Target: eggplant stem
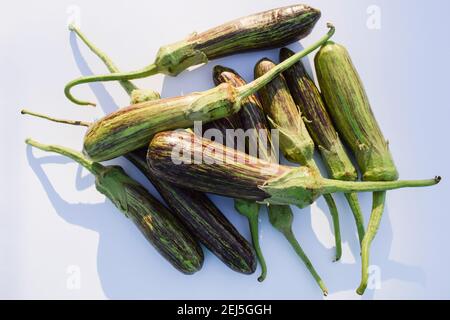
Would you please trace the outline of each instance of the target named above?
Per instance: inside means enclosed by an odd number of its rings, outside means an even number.
[[[331,38],[335,32],[335,27],[331,23],[327,23],[327,26],[329,29],[328,33],[312,45],[309,47],[293,55],[287,59],[280,63],[274,67],[269,71],[263,75],[251,82],[245,85],[238,88],[238,95],[237,99],[238,103],[247,97],[253,94],[259,90],[266,85],[284,71],[288,69],[293,65],[300,59],[306,56],[310,53],[319,48]]]
[[[259,241],[259,229],[258,225],[259,225],[258,215],[248,215],[247,217],[249,222],[249,226],[251,234],[253,246],[255,250],[257,258],[261,266],[261,273],[259,277],[258,276],[258,281],[261,282],[265,280],[267,273],[267,267],[264,256],[263,256]]]
[[[92,161],[86,158],[83,154],[72,149],[57,145],[48,145],[40,143],[30,138],[25,139],[25,143],[32,146],[44,151],[50,152],[54,152],[59,154],[70,158],[78,163],[88,170],[95,175],[99,175],[104,167],[100,164]]]
[[[368,181],[360,181],[356,182],[352,181],[344,181],[328,179],[322,178],[323,187],[323,193],[325,194],[339,192],[347,193],[364,192],[371,192],[391,190],[412,187],[421,187],[432,186],[438,184],[441,180],[441,176],[437,176],[433,179],[417,180],[408,180],[386,181],[378,181],[374,182]]]
[[[110,58],[110,57],[93,44],[78,27],[73,24],[69,25],[69,30],[74,32],[83,42],[90,50],[94,54],[103,61],[104,64],[111,73],[119,73],[120,71],[118,68]],[[119,82],[126,92],[130,95],[135,90],[139,88],[133,84],[133,83],[127,80],[121,80]]]
[[[93,123],[76,120],[71,120],[54,118],[46,115],[23,109],[22,111],[21,109],[21,114],[28,115],[36,117],[45,119],[53,122],[66,124],[78,126],[83,126],[88,127]]]
[[[335,238],[336,254],[335,258],[335,262],[339,261],[342,255],[342,249],[340,227],[339,216],[336,204],[331,194],[326,194],[323,196],[326,202],[329,209],[333,224]]]
[[[373,201],[372,210],[367,230],[362,242],[361,255],[362,265],[361,263],[362,270],[361,283],[356,291],[360,295],[364,294],[367,286],[369,274],[368,275],[369,262],[370,246],[378,230],[381,220],[385,205],[386,191],[380,192],[373,192]]]
[[[323,281],[317,272],[309,259],[298,242],[293,233],[292,230],[283,230],[283,234],[288,241],[291,245],[297,254],[301,259],[319,286],[322,290],[324,296],[328,296],[328,291]]]
[[[115,71],[113,73],[101,75],[95,75],[83,77],[70,81],[65,87],[64,92],[67,98],[74,103],[80,105],[89,105],[94,106],[97,104],[87,101],[83,101],[75,98],[71,93],[71,89],[75,86],[86,83],[105,81],[123,81],[147,77],[158,73],[158,66],[154,63],[142,69],[126,73]],[[78,28],[70,24],[69,29],[75,32],[90,49],[98,56],[99,56],[108,68],[115,67],[111,60],[91,43],[81,32]],[[127,91],[132,90],[133,83],[132,85],[121,83]]]
[[[350,207],[352,211],[357,229],[358,237],[360,245],[361,246],[365,233],[364,219],[360,205],[358,199],[357,193],[346,193],[345,196]]]

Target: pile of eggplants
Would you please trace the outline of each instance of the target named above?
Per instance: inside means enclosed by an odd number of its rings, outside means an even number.
[[[400,188],[432,186],[440,182],[440,177],[423,180],[400,180],[388,145],[375,118],[361,80],[345,47],[330,41],[336,28],[327,23],[328,32],[309,47],[297,53],[282,47],[308,36],[321,16],[321,11],[306,5],[292,5],[255,14],[229,22],[201,33],[194,33],[185,39],[160,48],[153,63],[137,71],[123,72],[73,24],[70,28],[108,68],[109,74],[83,77],[69,82],[64,91],[69,100],[80,105],[96,105],[91,102],[79,100],[72,95],[71,88],[80,84],[101,81],[118,81],[129,95],[131,104],[91,123],[56,118],[43,114],[26,110],[21,113],[56,122],[87,127],[82,153],[63,146],[42,144],[30,138],[25,142],[35,148],[69,157],[90,171],[96,178],[96,189],[103,194],[136,225],[153,247],[178,270],[191,275],[202,268],[204,256],[201,244],[232,270],[245,274],[255,273],[258,261],[262,269],[258,281],[265,280],[267,269],[258,231],[260,210],[266,206],[271,225],[284,236],[326,296],[328,289],[297,240],[292,229],[293,215],[290,205],[305,208],[323,195],[333,220],[337,261],[341,255],[339,215],[332,193],[344,193],[354,218],[361,249],[361,283],[356,292],[362,295],[367,287],[370,247],[380,223],[386,199],[386,191]],[[141,89],[129,81],[161,73],[174,77],[190,67],[222,57],[267,48],[281,48],[279,63],[265,59],[255,62],[255,80],[247,82],[235,71],[224,66],[215,66],[213,73],[214,86],[209,90],[176,97],[161,98],[158,93],[150,89]],[[208,197],[208,193],[234,198],[236,211],[248,218],[252,242],[246,240]],[[140,170],[156,188],[164,203],[154,197],[119,166],[103,165],[99,162],[124,156]],[[228,132],[239,130],[258,134],[248,136],[242,151],[237,147],[238,143],[232,139],[219,140],[207,134],[211,130],[228,138]],[[373,192],[373,208],[366,227],[358,199],[357,192]],[[317,49],[314,62],[318,80],[316,84],[300,60]],[[298,163],[301,167],[278,164],[278,147],[287,160]],[[319,154],[329,177],[323,176],[313,156],[316,150]],[[201,152],[201,161],[175,161],[176,150],[183,150],[183,160],[193,160]],[[191,128],[199,121],[205,131],[199,132]],[[250,153],[254,143],[259,151],[257,156]],[[273,143],[275,131],[280,145]],[[358,168],[350,161],[353,156]]]

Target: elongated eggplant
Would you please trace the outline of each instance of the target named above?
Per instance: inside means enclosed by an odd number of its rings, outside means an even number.
[[[194,33],[186,39],[160,48],[155,59],[154,63],[140,70],[128,73],[117,73],[105,75],[98,75],[79,78],[68,83],[65,88],[66,97],[75,103],[83,105],[96,105],[89,102],[77,100],[70,93],[71,88],[79,84],[99,81],[130,80],[149,76],[160,73],[175,76],[189,67],[207,62],[212,59],[248,51],[282,46],[306,37],[311,31],[321,15],[320,11],[305,5],[293,5],[274,9],[244,17],[224,24],[201,33]]]
[[[147,160],[150,170],[159,177],[173,183],[184,187],[234,198],[248,199],[264,203],[286,205],[292,204],[302,208],[312,204],[320,195],[338,192],[368,192],[389,190],[408,187],[418,187],[435,185],[440,181],[440,177],[424,180],[412,180],[377,182],[359,182],[332,180],[321,177],[316,171],[306,167],[292,167],[266,162],[209,140],[197,136],[193,133],[184,130],[157,133],[150,143],[147,155]]]
[[[203,262],[203,252],[195,239],[174,215],[155,198],[141,185],[126,174],[120,166],[106,166],[93,162],[74,150],[54,145],[45,145],[28,138],[25,143],[45,151],[58,153],[74,160],[87,169],[96,177],[96,189],[110,199],[116,207],[132,220],[149,242],[156,248],[159,253],[177,269],[186,274],[191,274],[201,269]]]

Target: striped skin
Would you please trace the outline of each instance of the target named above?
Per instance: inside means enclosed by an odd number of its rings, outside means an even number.
[[[341,136],[349,146],[354,153],[359,166],[363,174],[362,179],[368,181],[389,181],[398,179],[398,173],[389,150],[388,143],[382,133],[371,108],[364,87],[347,51],[344,47],[329,41],[315,56],[315,63],[318,80],[329,112]]]
[[[305,5],[293,5],[284,7],[278,8],[255,14],[232,21],[198,34],[194,34],[187,41],[195,44],[194,48],[204,53],[209,60],[218,58],[229,55],[255,50],[272,48],[282,46],[299,40],[309,35],[321,15],[320,11]]]
[[[275,178],[281,173],[289,171],[290,168],[263,163],[245,154],[211,141],[198,137],[191,133],[184,131],[168,131],[156,134],[150,143],[147,155],[149,169],[157,176],[173,183],[205,192],[213,193],[230,197],[259,201],[266,199],[270,195],[259,188],[269,180]],[[183,163],[179,164],[173,162],[172,155],[179,155],[173,150],[180,150],[191,159],[193,163]],[[204,157],[202,162],[198,164],[194,162],[196,152]]]
[[[269,149],[267,147],[269,136],[264,124],[265,119],[260,102],[255,95],[251,95],[241,102],[242,106],[239,112],[229,117],[211,122],[211,124],[217,128],[221,128],[225,125],[229,126],[225,129],[241,129],[245,131],[249,129],[260,129],[264,130],[266,141],[261,141],[259,134],[260,131],[256,132],[257,136],[246,137],[246,152],[249,153],[250,144],[257,148],[258,157],[262,159],[267,160],[269,156]],[[234,199],[234,208],[242,215],[247,217],[252,238],[252,243],[261,266],[261,274],[257,280],[261,282],[265,280],[267,273],[267,268],[264,256],[260,245],[259,236],[259,220],[260,204],[252,200],[240,199]],[[222,83],[227,83],[235,87],[239,87],[243,86],[247,83],[232,69],[216,65],[213,70],[213,80],[216,86]],[[235,142],[235,148],[237,147],[236,140]]]
[[[146,238],[157,250],[157,251],[177,269],[186,274],[191,274],[201,269],[203,262],[203,252],[192,236],[174,215],[155,198],[141,185],[127,175],[121,167],[115,166],[109,166],[104,168],[100,174],[96,176],[96,186],[97,190],[109,198],[126,216],[132,220]]]
[[[339,137],[329,114],[322,99],[320,92],[305,70],[303,63],[300,61],[283,73],[290,92],[296,104],[299,108],[305,120],[305,124],[308,129],[310,135],[321,154],[329,173],[333,179],[354,181],[358,178],[356,169],[349,158]],[[280,52],[280,60],[284,61],[295,53],[286,48],[282,48]]]
[[[201,93],[193,93],[185,96],[149,101],[123,108],[106,116],[93,124],[86,133],[84,141],[84,153],[95,161],[102,161],[109,160],[137,149],[146,146],[154,134],[161,131],[179,128],[186,128],[192,126],[195,120],[201,120],[207,122],[224,117],[235,112],[235,93],[233,87],[224,85]]]
[[[150,143],[147,154],[147,161],[150,171],[160,178],[183,187],[233,198],[238,198],[273,204],[285,205],[292,204],[304,208],[316,200],[320,195],[338,192],[350,193],[355,192],[369,192],[390,190],[409,187],[422,187],[434,185],[440,182],[440,178],[421,180],[378,182],[363,182],[343,181],[326,179],[320,176],[317,171],[304,166],[300,167],[291,167],[266,162],[207,139],[202,138],[186,130],[161,132],[155,135]]]
[[[128,154],[127,158],[143,172],[159,192],[171,210],[197,239],[231,269],[238,272],[246,274],[250,274],[254,272],[256,268],[256,261],[255,256],[250,245],[245,238],[242,237],[236,229],[205,194],[191,189],[181,188],[162,180],[157,177],[149,170],[145,159],[146,155],[145,150],[142,149]]]
[[[328,41],[315,56],[315,64],[318,80],[329,111],[339,132],[354,153],[362,174],[362,179],[366,181],[390,181],[398,179],[398,173],[391,154],[388,145],[375,118],[362,82],[345,47]],[[369,253],[371,244],[375,237],[380,224],[385,202],[386,192],[373,192],[373,207],[365,235],[361,244],[362,275],[360,285],[357,290],[357,294],[363,294],[368,284]]]
[[[154,62],[143,69],[126,73],[120,73],[82,77],[71,81],[65,87],[64,91],[67,98],[73,102],[82,105],[96,105],[88,101],[82,101],[74,98],[70,91],[72,87],[80,84],[101,81],[116,81],[131,80],[146,77],[160,73],[175,76],[190,67],[204,63],[212,59],[253,50],[264,49],[286,45],[309,35],[321,15],[320,11],[304,5],[294,5],[289,7],[278,8],[238,19],[198,34],[194,33],[185,40],[164,46],[159,49]]]
[[[280,148],[287,159],[292,162],[299,163],[304,165],[310,162],[313,156],[314,148],[314,144],[301,117],[301,115],[290,94],[284,76],[280,75],[268,84],[258,91],[265,112],[273,129],[279,129]],[[255,66],[254,73],[256,78],[260,77],[276,66],[273,62],[266,58],[259,61]]]

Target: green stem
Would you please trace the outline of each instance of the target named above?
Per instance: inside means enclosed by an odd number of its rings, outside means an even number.
[[[61,119],[55,118],[42,114],[23,109],[22,111],[21,109],[21,114],[34,116],[37,117],[41,118],[54,122],[61,123],[78,126],[83,126],[88,127],[92,124],[91,123],[82,121],[74,120]]]
[[[259,90],[266,85],[284,71],[288,69],[298,61],[321,46],[329,40],[333,35],[335,31],[335,28],[332,24],[328,23],[327,26],[330,29],[327,34],[320,39],[315,43],[302,51],[295,54],[290,57],[277,65],[269,71],[260,77],[249,83],[245,85],[238,88],[238,95],[237,102],[253,94]]]
[[[326,202],[329,209],[330,214],[332,218],[334,232],[335,238],[336,254],[334,262],[340,260],[342,253],[342,243],[340,229],[339,215],[337,207],[335,202],[331,194],[325,194],[323,196]],[[319,175],[321,174],[319,169],[316,163],[312,157],[306,161],[305,165],[309,168],[313,170]]]
[[[263,256],[259,241],[259,224],[258,215],[250,215],[248,216],[247,217],[249,222],[249,226],[251,234],[253,246],[255,250],[256,254],[256,255],[261,266],[261,273],[259,277],[258,276],[258,281],[261,282],[265,280],[267,273],[267,268],[264,256]]]
[[[410,187],[423,187],[430,186],[438,184],[441,180],[441,176],[437,176],[433,179],[419,180],[409,180],[387,181],[379,181],[373,182],[365,181],[359,182],[334,180],[322,178],[322,193],[325,194],[339,192],[347,193],[364,192],[371,192],[391,190]]]
[[[346,193],[345,196],[348,202],[353,214],[357,229],[359,241],[361,246],[365,233],[364,220],[364,219],[361,208],[359,204],[357,193]]]
[[[360,286],[358,287],[357,292],[360,296],[364,293],[367,286],[368,279],[369,257],[370,250],[370,246],[378,230],[384,209],[386,194],[386,191],[381,192],[373,192],[373,205],[371,214],[367,230],[362,242],[361,256],[362,264],[362,274]]]
[[[293,234],[292,230],[284,230],[283,233],[285,237],[291,245],[303,262],[322,290],[324,295],[326,296],[328,295],[328,291],[323,281],[320,277],[309,259],[296,239],[294,234]]]
[[[65,87],[64,92],[67,98],[71,101],[77,104],[82,105],[90,105],[95,106],[95,103],[79,100],[74,97],[71,93],[71,88],[80,84],[103,81],[117,81],[115,80],[123,81],[128,80],[137,79],[150,76],[158,73],[158,66],[154,63],[144,68],[136,71],[126,73],[116,72],[110,74],[100,75],[96,75],[83,77],[70,81]],[[106,58],[106,62],[102,57],[101,52],[92,45],[90,43],[74,26],[71,26],[70,29],[76,32],[80,37],[89,47],[93,51],[98,52],[101,54],[99,56],[108,67],[114,67],[114,64],[110,64],[111,61],[108,62],[109,58]]]
[[[95,75],[91,76],[83,77],[70,81],[65,87],[64,92],[67,98],[74,103],[81,105],[85,105],[96,106],[96,104],[92,102],[80,100],[75,98],[70,92],[72,87],[82,84],[87,83],[103,81],[106,82],[106,81],[127,80],[137,79],[150,76],[158,73],[156,64],[152,64],[140,70],[134,72],[126,73],[115,73],[104,75]]]
[[[73,31],[95,55],[101,59],[107,68],[111,73],[119,73],[120,71],[109,57],[97,47],[82,33],[80,29],[73,24],[69,25],[69,30]],[[126,92],[131,96],[132,91],[138,89],[133,83],[127,80],[120,80],[120,83]]]
[[[338,210],[334,200],[331,194],[326,194],[325,193],[324,198],[327,204],[332,218],[334,230],[335,238],[336,254],[335,261],[336,261],[340,260],[342,253],[342,246],[341,241],[340,226]]]
[[[37,148],[44,151],[53,152],[63,155],[70,158],[89,170],[92,174],[96,175],[100,174],[104,167],[100,164],[92,161],[88,159],[81,153],[71,149],[64,147],[56,145],[48,145],[42,144],[30,138],[24,140],[27,144]]]

